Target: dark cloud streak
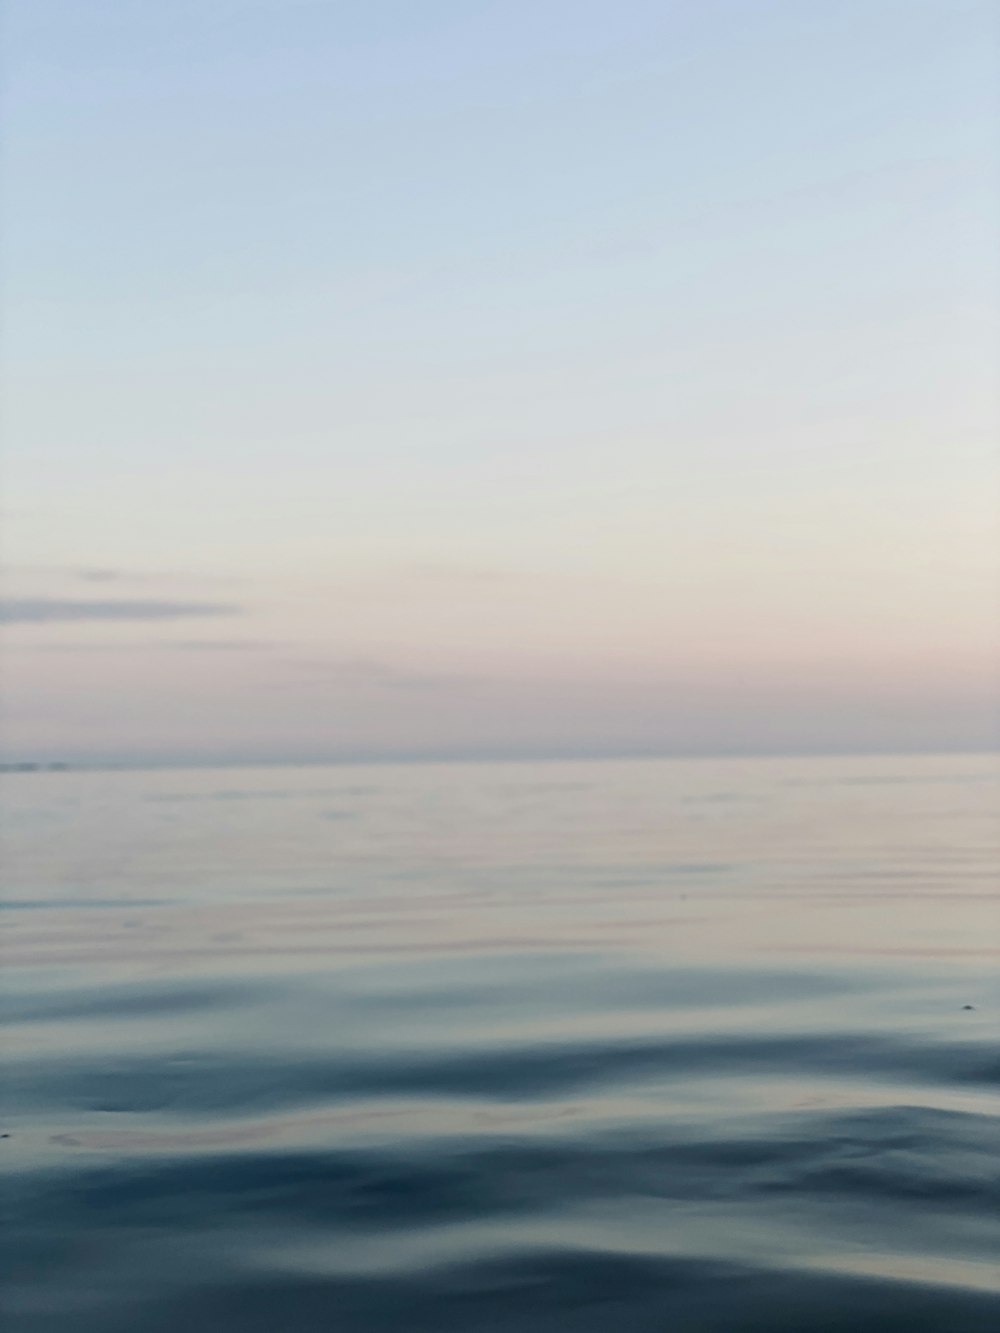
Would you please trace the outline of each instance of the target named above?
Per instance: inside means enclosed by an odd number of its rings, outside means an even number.
[[[0,599],[0,624],[43,624],[77,622],[114,622],[159,621],[201,617],[221,617],[241,614],[242,608],[234,604],[189,602],[160,599],[87,600],[33,597]]]
[[[272,651],[282,646],[278,641],[250,640],[206,640],[178,641],[152,639],[148,640],[119,640],[105,641],[33,642],[7,645],[8,650],[26,653],[93,654],[118,654],[132,652],[153,652],[210,653],[215,652],[238,653],[244,652],[255,653]]]

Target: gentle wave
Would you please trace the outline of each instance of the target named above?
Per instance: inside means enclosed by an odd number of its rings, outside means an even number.
[[[4,1327],[14,1333],[396,1333],[665,1333],[984,1333],[1000,1325],[997,978],[990,961],[992,803],[968,759],[914,761],[894,776],[882,761],[692,765],[568,765],[562,777],[533,768],[380,771],[364,786],[345,774],[225,774],[153,775],[40,775],[13,827],[3,1103]],[[941,791],[967,793],[961,812],[939,817]],[[322,817],[350,799],[358,819]]]

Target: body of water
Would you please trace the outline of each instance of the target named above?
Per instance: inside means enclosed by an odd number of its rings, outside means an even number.
[[[985,756],[463,764],[12,775],[4,780],[4,1232],[5,1333],[821,1333],[986,1333],[1000,1327],[997,762]]]

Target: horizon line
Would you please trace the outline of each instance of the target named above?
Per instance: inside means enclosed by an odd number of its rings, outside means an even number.
[[[624,748],[616,750],[538,750],[357,752],[328,755],[242,755],[150,754],[138,756],[61,754],[0,758],[0,770],[4,773],[28,772],[137,771],[168,769],[296,768],[450,764],[540,763],[738,759],[764,759],[948,757],[1000,755],[1000,742],[971,747],[842,747],[823,746],[812,748],[721,747],[713,750],[650,749]]]

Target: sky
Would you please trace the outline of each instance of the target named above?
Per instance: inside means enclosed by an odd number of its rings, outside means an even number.
[[[992,0],[145,0],[7,0],[3,384],[2,703],[5,758],[133,761],[982,749],[995,743],[1000,631],[1000,322],[1000,14]]]

